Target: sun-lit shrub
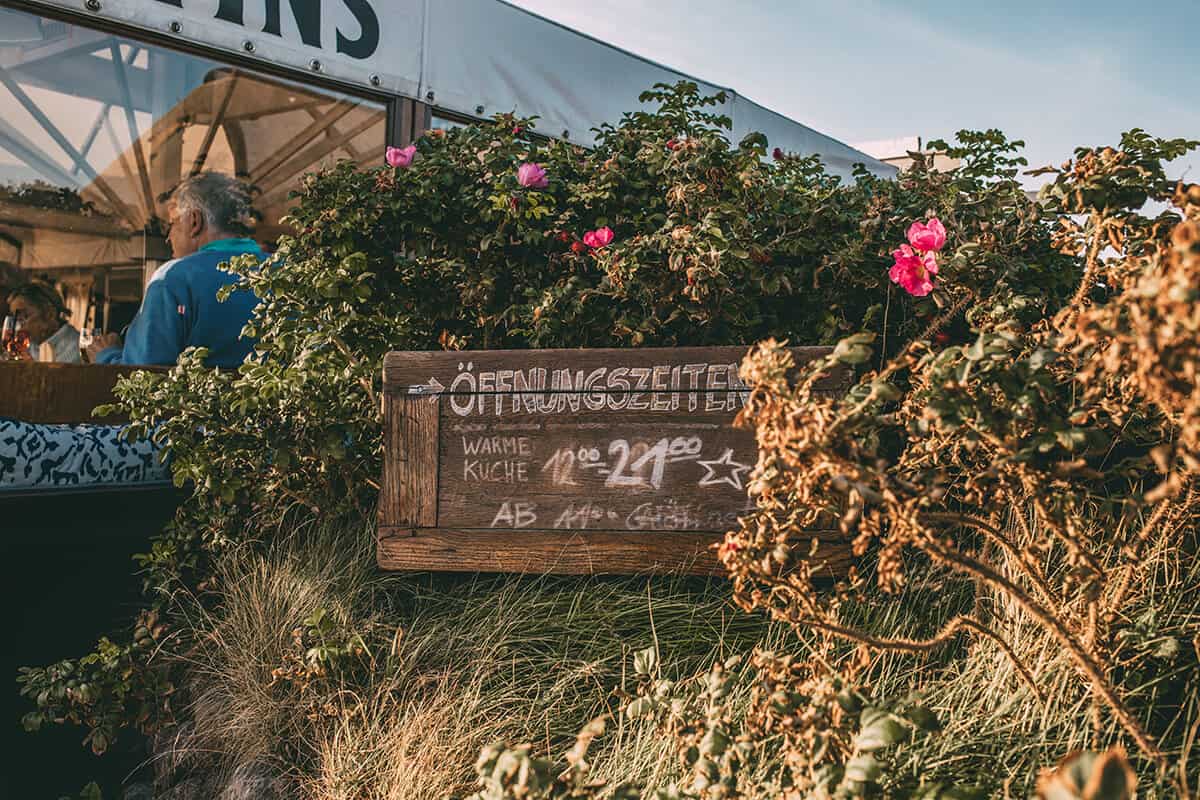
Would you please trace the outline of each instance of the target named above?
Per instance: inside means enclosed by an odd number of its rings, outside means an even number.
[[[761,344],[743,366],[742,376],[756,387],[741,419],[756,428],[762,455],[751,488],[759,507],[720,548],[742,607],[767,609],[780,620],[880,651],[928,653],[965,634],[1002,649],[1034,699],[1047,700],[1022,652],[1030,639],[1046,636],[1072,661],[1078,678],[1069,691],[1092,698],[1095,735],[1107,737],[1110,723],[1135,744],[1140,756],[1164,771],[1185,747],[1195,688],[1182,689],[1199,668],[1197,648],[1184,646],[1188,623],[1155,630],[1166,659],[1149,661],[1137,628],[1155,621],[1138,613],[1146,597],[1135,588],[1149,551],[1164,554],[1174,574],[1196,557],[1198,405],[1200,258],[1198,187],[1178,186],[1164,176],[1161,164],[1197,145],[1180,140],[1159,140],[1137,131],[1124,135],[1120,149],[1080,149],[1041,192],[1044,210],[1056,217],[1055,246],[1079,261],[1078,285],[1065,304],[1025,287],[960,283],[948,268],[939,273],[935,294],[945,311],[896,355],[876,360],[873,334],[850,337],[795,385],[788,378],[791,356],[773,340]],[[847,608],[899,594],[913,570],[974,580],[980,602],[922,638],[881,635],[847,621]],[[811,568],[822,556],[809,531],[831,518],[851,540],[863,566],[831,590],[814,583]],[[941,254],[945,263],[971,265],[990,252],[992,225],[963,227],[951,214],[943,214],[951,244]],[[812,379],[838,361],[870,365],[845,398],[823,398],[811,392]],[[985,599],[1011,609],[1026,627],[1004,636],[991,624]],[[1140,214],[1147,199],[1177,205],[1152,217]],[[1162,693],[1144,691],[1156,682],[1175,687]]]
[[[861,174],[848,185],[826,175],[817,160],[774,151],[758,133],[731,145],[713,102],[687,83],[645,93],[656,109],[628,114],[587,149],[534,136],[534,121],[501,116],[489,123],[429,133],[372,170],[345,163],[305,178],[276,253],[261,264],[242,257],[231,266],[262,300],[248,328],[258,352],[237,371],[206,370],[194,351],[167,375],[134,375],[118,389],[134,435],[150,435],[168,450],[176,480],[193,491],[177,519],[141,560],[156,613],[152,636],[102,645],[99,655],[24,673],[24,689],[39,705],[28,722],[80,722],[98,751],[131,723],[148,730],[178,723],[200,697],[211,707],[197,740],[208,759],[272,756],[315,794],[394,787],[399,797],[437,763],[439,787],[459,787],[455,715],[469,713],[468,747],[508,727],[491,703],[518,717],[522,699],[546,717],[545,743],[488,747],[477,764],[479,798],[925,797],[985,797],[1014,776],[993,774],[998,750],[1026,735],[1015,778],[1030,788],[1054,743],[1031,735],[1038,714],[1098,750],[1127,739],[1138,770],[1174,792],[1200,694],[1196,602],[1170,594],[1197,590],[1194,475],[1200,466],[1200,392],[1197,388],[1200,190],[1167,181],[1161,164],[1196,144],[1129,132],[1119,148],[1081,149],[1033,200],[1018,179],[1020,145],[996,131],[959,133],[955,143],[931,142],[960,165],[940,173],[921,160],[892,182]],[[656,649],[640,650],[627,683],[622,651],[578,668],[605,696],[609,733],[587,726],[562,766],[552,759],[566,724],[540,692],[566,692],[546,670],[556,645],[579,636],[548,613],[529,631],[489,607],[470,635],[483,642],[496,626],[513,665],[494,701],[490,654],[444,630],[406,639],[395,585],[342,588],[332,571],[313,575],[266,538],[316,520],[365,535],[381,472],[381,359],[390,350],[758,344],[741,371],[754,390],[740,421],[756,429],[761,454],[751,491],[758,507],[720,547],[737,603],[794,629],[792,640],[689,660],[694,676],[664,677]],[[983,673],[1012,701],[987,730],[1012,733],[988,752],[932,756],[953,747],[937,727],[971,728]],[[1128,777],[1124,754],[1071,757],[1042,780],[1046,798],[1085,788],[1092,775]],[[853,542],[859,568],[832,587],[812,578],[822,555],[810,532],[836,524]],[[653,787],[617,774],[605,742],[614,725],[625,742],[647,736],[638,770],[672,780]],[[453,646],[470,655],[468,668],[398,666],[400,654]],[[862,378],[843,398],[812,392],[821,369],[840,361]],[[783,344],[835,346],[797,382]],[[232,580],[228,567],[258,546],[265,561]],[[918,683],[941,700],[936,714],[908,685]],[[1175,209],[1146,215],[1146,200],[1174,202]],[[617,621],[589,618],[616,642]],[[672,749],[671,769],[643,764]],[[434,726],[436,737],[422,740],[413,719]],[[484,683],[454,682],[477,667]],[[557,615],[563,591],[544,589]],[[572,694],[571,714],[590,706]]]

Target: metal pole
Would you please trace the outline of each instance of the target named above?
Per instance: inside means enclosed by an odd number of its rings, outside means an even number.
[[[230,103],[237,85],[238,75],[234,71],[230,76],[228,88],[213,119],[211,120],[203,141],[189,173],[189,177],[197,175],[204,167],[217,131],[222,127],[228,107]]]
[[[103,319],[102,332],[108,332],[110,323],[110,308],[111,304],[110,297],[111,271],[106,269],[104,279],[104,292]]]
[[[148,168],[139,133],[130,90],[122,57],[117,43],[114,38],[110,45],[110,50],[118,83],[121,91],[130,138],[139,174],[148,223],[155,215],[153,192],[150,184]]]
[[[82,155],[86,158],[107,117],[113,105],[112,103],[105,103],[101,111],[92,126],[81,148]],[[131,45],[131,49],[129,54],[126,59],[126,64],[131,65],[143,48],[139,46]],[[72,174],[78,172],[78,167],[72,169]]]

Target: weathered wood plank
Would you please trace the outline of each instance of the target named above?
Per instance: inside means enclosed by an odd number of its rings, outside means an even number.
[[[748,509],[747,485],[758,454],[752,430],[732,428],[733,411],[657,414],[650,412],[583,412],[549,417],[533,414],[461,419],[444,406],[439,451],[439,524],[446,527],[665,530],[723,531],[736,526],[738,515]]]
[[[168,368],[116,365],[82,365],[21,361],[17,362],[0,362],[0,415],[34,423],[49,424],[79,423],[114,424],[128,421],[118,415],[96,419],[91,413],[94,408],[114,401],[113,388],[119,378],[140,370],[164,372]]]
[[[435,398],[385,394],[384,407],[385,446],[383,479],[381,486],[379,514],[380,524],[427,526],[437,525],[439,401]]]
[[[747,489],[758,454],[753,432],[732,425],[750,395],[736,374],[747,347],[706,348],[392,353],[385,358],[385,466],[379,517],[378,562],[384,569],[595,574],[674,572],[713,574],[721,572],[712,546],[752,508]],[[849,545],[832,533],[813,533],[829,541],[819,555],[830,576],[844,573],[850,562]],[[839,368],[824,380],[828,392],[847,386],[852,375]],[[827,354],[830,348],[798,348],[795,357],[801,363]]]
[[[603,391],[610,394],[648,394],[688,391],[726,391],[745,388],[738,376],[738,367],[750,348],[740,346],[618,349],[586,349],[396,352],[385,355],[383,377],[385,390],[406,391],[411,387],[433,387],[433,391],[461,394],[486,394]],[[830,353],[827,346],[790,348],[799,365]],[[832,390],[847,385],[851,372],[839,366],[821,384]]]
[[[687,532],[573,531],[533,530],[508,531],[402,528],[381,528],[378,543],[378,563],[384,569],[402,571],[514,572],[589,575],[674,573],[696,575],[719,575],[724,571],[712,547],[723,539],[723,534]],[[822,567],[816,574],[828,577],[844,575],[852,560],[849,543],[833,539],[834,534],[822,534],[826,539],[817,555]]]

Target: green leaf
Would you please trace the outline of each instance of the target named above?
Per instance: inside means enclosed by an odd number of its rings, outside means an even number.
[[[861,784],[875,783],[882,775],[883,771],[881,766],[874,756],[867,754],[854,757],[845,766],[845,780]]]
[[[636,675],[643,676],[651,676],[654,671],[657,661],[657,653],[655,647],[650,647],[637,651],[634,656],[634,669]]]
[[[862,695],[856,690],[852,688],[847,688],[836,694],[835,699],[842,709],[849,713],[854,714],[859,713],[863,707]],[[817,540],[814,539],[814,545]]]
[[[1033,352],[1027,360],[1032,370],[1039,370],[1058,359],[1060,355],[1056,352],[1046,348],[1038,348]]]
[[[649,698],[644,697],[635,699],[628,704],[625,709],[626,715],[631,719],[636,719],[648,716],[654,711],[656,704]]]
[[[882,749],[898,742],[907,737],[907,729],[902,724],[889,714],[871,709],[867,709],[862,716],[863,727],[855,739],[855,744],[858,750],[866,752],[871,752]]]
[[[877,399],[884,402],[893,402],[901,398],[902,394],[898,388],[890,382],[877,380],[870,383],[871,390]]]
[[[1173,659],[1178,655],[1181,649],[1179,641],[1172,637],[1166,637],[1154,649],[1152,653],[1155,657],[1166,659]]]
[[[853,341],[854,337],[839,341],[834,350],[833,357],[842,363],[850,365],[855,365],[864,363],[870,359],[872,354],[871,348],[862,344]]]
[[[1038,796],[1045,800],[1130,800],[1136,792],[1136,778],[1122,750],[1115,747],[1101,755],[1088,751],[1072,755],[1052,770],[1045,770],[1037,781]]]
[[[712,727],[706,733],[702,739],[699,747],[700,753],[710,756],[719,756],[725,752],[730,742],[727,736],[718,727]]]
[[[1055,437],[1059,444],[1069,451],[1075,451],[1085,446],[1088,439],[1087,431],[1079,428],[1072,428],[1067,430],[1055,432]]]
[[[759,132],[751,132],[744,137],[739,144],[739,147],[743,149],[758,148],[765,149],[768,145],[768,140],[766,136]]]
[[[938,719],[931,711],[924,707],[917,705],[909,708],[904,712],[904,716],[918,727],[927,731],[935,731],[940,729],[941,725]]]

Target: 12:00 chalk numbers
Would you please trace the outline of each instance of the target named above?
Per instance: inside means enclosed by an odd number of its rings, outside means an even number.
[[[600,449],[593,447],[561,447],[542,465],[542,472],[549,472],[553,485],[579,485],[575,478],[578,472],[593,470],[598,474],[606,476],[604,486],[611,488],[661,488],[666,465],[673,462],[699,458],[704,442],[697,436],[662,438],[652,444],[639,441],[632,444],[626,439],[615,439],[608,443],[607,456],[614,461],[613,465],[602,459]]]

